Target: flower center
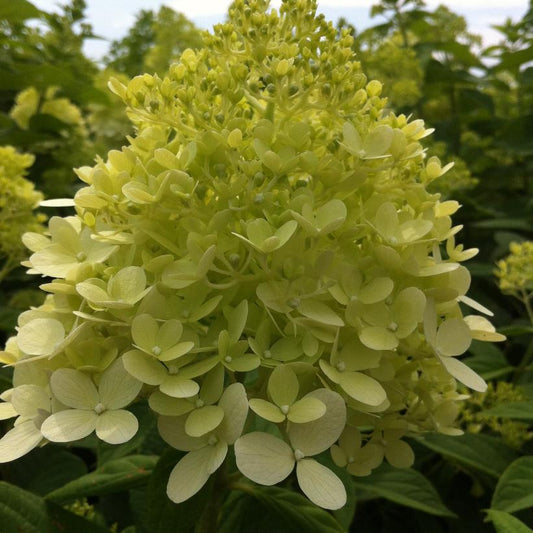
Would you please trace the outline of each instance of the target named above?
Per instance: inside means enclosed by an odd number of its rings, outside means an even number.
[[[299,461],[305,457],[305,455],[301,450],[297,449],[294,452],[294,457],[296,461]]]
[[[101,403],[100,402],[94,407],[94,411],[98,414],[100,414],[106,410],[105,406]]]

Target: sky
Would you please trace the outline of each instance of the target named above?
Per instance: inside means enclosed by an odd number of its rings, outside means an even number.
[[[93,25],[94,33],[104,39],[91,39],[86,41],[84,51],[91,59],[100,60],[106,53],[111,41],[122,38],[134,23],[136,14],[142,9],[150,9],[157,11],[161,5],[166,5],[183,13],[200,27],[210,29],[212,25],[224,20],[226,11],[232,0],[86,0],[88,21]],[[519,20],[528,8],[528,0],[426,0],[427,7],[432,8],[443,3],[455,12],[464,16],[467,20],[470,31],[482,35],[485,46],[498,43],[498,33],[489,26],[501,23],[507,18]],[[318,0],[318,10],[326,15],[326,18],[335,22],[342,16],[360,30],[380,22],[379,18],[371,19],[369,14],[370,8],[378,0]],[[37,7],[46,11],[58,11],[58,4],[63,2],[56,0],[32,0]],[[275,7],[280,4],[280,0],[273,0],[271,4]]]

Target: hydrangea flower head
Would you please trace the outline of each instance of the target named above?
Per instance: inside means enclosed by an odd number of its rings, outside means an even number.
[[[120,442],[132,436],[136,427],[126,408],[135,396],[147,399],[158,420],[159,431],[168,444],[187,453],[170,475],[167,495],[178,503],[197,493],[233,448],[238,469],[252,481],[272,486],[295,471],[300,488],[314,503],[331,510],[345,505],[345,488],[333,471],[320,463],[320,454],[330,449],[335,462],[355,475],[367,475],[385,459],[395,466],[410,466],[414,454],[402,437],[427,430],[455,434],[457,381],[476,390],[485,390],[485,382],[458,359],[474,339],[495,340],[489,321],[475,314],[465,317],[463,304],[483,314],[487,310],[466,296],[471,278],[461,262],[476,254],[454,243],[459,229],[450,218],[460,206],[427,191],[426,185],[446,171],[435,157],[427,162],[421,140],[430,133],[421,121],[385,113],[380,82],[367,80],[351,50],[352,38],[347,32],[341,35],[317,13],[314,0],[285,0],[278,13],[263,0],[235,1],[227,24],[216,26],[200,51],[186,50],[165,77],[142,75],[125,85],[113,81],[110,86],[124,101],[137,131],[127,147],[76,171],[86,186],[75,195],[76,216],[51,220],[48,237],[28,239],[33,254],[28,263],[33,273],[56,278],[42,286],[50,294],[42,307],[21,314],[17,336],[10,340],[3,359],[16,365],[14,389],[6,396],[5,414],[29,420],[14,402],[20,387],[32,385],[32,398],[50,398],[49,411],[39,419],[29,417],[36,443],[76,439],[93,431],[107,442]],[[126,371],[130,385],[110,399],[108,383]],[[98,358],[79,350],[83,342],[97,347]],[[4,451],[3,461],[14,458]]]

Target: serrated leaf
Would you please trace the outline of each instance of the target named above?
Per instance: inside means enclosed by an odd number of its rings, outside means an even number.
[[[507,418],[519,420],[533,420],[533,401],[525,401],[523,402],[514,402],[501,404],[495,407],[483,411],[478,414],[485,416],[491,416],[501,418]]]
[[[512,449],[507,446],[499,439],[488,435],[472,434],[467,434],[457,436],[449,436],[436,434],[428,435],[417,440],[423,445],[433,450],[454,461],[457,461],[466,466],[485,473],[493,477],[498,478],[513,460],[517,459],[517,453]]]
[[[487,513],[495,528],[497,533],[533,533],[533,530],[528,527],[520,520],[508,513],[491,509],[486,512]]]
[[[20,488],[0,480],[0,521],[2,525],[2,531],[5,533],[39,533],[48,532],[50,525],[44,499]]]
[[[533,456],[526,456],[518,459],[509,465],[500,478],[494,492],[491,505],[492,509],[513,513],[528,508],[533,507]]]
[[[84,497],[104,495],[122,491],[141,485],[146,482],[157,461],[157,456],[141,455],[134,455],[111,461],[95,471],[79,478],[48,494],[45,498],[58,503],[63,503]]]
[[[227,509],[235,508],[235,514],[229,516],[230,520],[223,520],[220,526],[219,533],[268,533],[274,532],[279,533],[346,533],[341,525],[326,511],[312,504],[308,499],[294,491],[277,487],[252,487],[244,494],[240,494],[229,500]],[[228,516],[224,513],[224,517]]]
[[[396,469],[383,464],[379,469],[375,470],[370,476],[353,478],[356,491],[362,491],[372,496],[385,498],[396,503],[435,515],[452,517],[456,516],[444,504],[435,488],[421,473],[413,469]]]

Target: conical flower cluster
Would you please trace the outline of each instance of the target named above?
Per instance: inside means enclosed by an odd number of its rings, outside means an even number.
[[[187,50],[163,79],[144,74],[125,86],[115,82],[110,86],[125,102],[137,132],[125,148],[76,173],[86,185],[75,195],[75,216],[51,219],[47,236],[27,234],[30,273],[55,278],[41,286],[49,295],[42,307],[21,314],[17,336],[9,340],[2,360],[15,364],[14,388],[3,395],[2,416],[17,416],[15,426],[0,442],[0,460],[13,460],[41,443],[72,441],[93,433],[110,444],[129,440],[138,426],[127,406],[136,399],[147,398],[163,438],[175,448],[188,452],[169,476],[168,495],[175,502],[184,501],[200,489],[232,449],[240,472],[257,483],[272,485],[285,479],[295,469],[300,489],[317,505],[333,510],[344,505],[346,496],[341,480],[321,462],[320,453],[330,450],[334,461],[354,475],[367,475],[385,459],[394,466],[408,467],[414,454],[402,437],[429,430],[456,435],[457,381],[475,390],[485,390],[485,382],[457,358],[468,349],[472,339],[500,340],[489,322],[475,313],[491,313],[467,297],[471,276],[461,263],[477,253],[454,242],[459,229],[450,218],[460,205],[427,191],[426,186],[446,171],[435,157],[427,160],[420,140],[430,133],[421,121],[385,113],[380,82],[367,80],[351,50],[352,38],[317,16],[314,0],[286,0],[277,13],[263,0],[235,0],[228,23],[217,26],[201,51]]]

